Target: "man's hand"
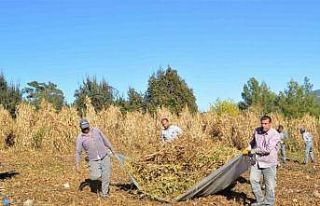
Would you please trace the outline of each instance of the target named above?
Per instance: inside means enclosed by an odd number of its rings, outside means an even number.
[[[75,170],[79,173],[81,173],[81,170],[79,165],[78,164],[75,168]]]
[[[250,144],[249,143],[248,147],[242,150],[242,154],[244,155],[248,155],[252,153],[252,149]]]
[[[116,156],[116,151],[112,150],[114,149],[110,149],[108,150],[112,153],[109,153],[110,156],[113,157],[111,156]]]
[[[248,148],[246,148],[242,150],[242,154],[244,155],[248,155],[251,154],[251,150]]]

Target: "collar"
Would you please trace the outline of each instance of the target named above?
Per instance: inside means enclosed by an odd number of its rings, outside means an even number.
[[[81,131],[81,136],[86,137],[90,137],[92,132],[91,130],[87,133],[82,133]]]
[[[263,131],[262,127],[259,127],[258,132],[259,135],[268,135],[271,129],[271,128],[266,132]]]

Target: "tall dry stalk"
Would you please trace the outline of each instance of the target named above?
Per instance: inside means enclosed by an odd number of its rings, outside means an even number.
[[[253,130],[260,125],[259,119],[261,113],[254,111],[242,112],[238,115],[218,114],[213,112],[201,113],[190,113],[187,107],[178,115],[170,113],[168,109],[162,108],[158,109],[155,116],[138,112],[133,112],[123,115],[118,107],[111,106],[96,113],[91,103],[89,97],[86,100],[86,117],[92,126],[100,128],[113,144],[116,149],[130,155],[146,154],[156,148],[161,148],[160,135],[161,123],[160,121],[162,117],[167,117],[172,124],[176,124],[183,129],[183,134],[181,138],[185,136],[199,140],[204,139],[209,139],[214,142],[223,144],[241,149],[246,147],[252,135]],[[39,110],[26,103],[20,104],[17,108],[17,117],[13,120],[7,111],[0,107],[0,125],[2,129],[0,132],[2,143],[10,132],[14,134],[15,140],[15,148],[24,150],[33,149],[39,149],[51,151],[74,152],[74,147],[75,139],[79,132],[78,124],[80,119],[75,108],[63,107],[61,111],[57,112],[51,104],[43,101]],[[316,151],[319,147],[320,125],[320,119],[307,115],[301,118],[293,119],[286,119],[281,114],[275,113],[271,115],[273,119],[273,125],[275,128],[281,123],[289,133],[290,139],[288,146],[289,151],[301,151],[304,147],[303,141],[299,132],[299,128],[303,126],[313,135]],[[4,147],[3,143],[0,148]]]

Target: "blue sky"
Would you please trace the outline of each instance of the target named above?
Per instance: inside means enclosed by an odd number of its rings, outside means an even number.
[[[73,95],[86,75],[95,76],[99,79],[104,78],[122,94],[126,95],[129,85],[142,92],[146,91],[148,78],[161,67],[165,68],[169,63],[194,91],[199,108],[204,111],[218,98],[225,99],[241,100],[241,93],[243,86],[251,76],[261,81],[265,81],[273,91],[277,92],[285,88],[290,78],[302,83],[304,76],[308,76],[316,89],[320,87],[320,1],[247,0],[158,0],[131,1],[37,0],[0,0],[0,69],[9,81],[19,83],[21,87],[34,80],[41,82],[54,82],[64,91],[67,101],[73,101]]]

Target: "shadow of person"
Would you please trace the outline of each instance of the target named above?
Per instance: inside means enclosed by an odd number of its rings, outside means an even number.
[[[0,173],[0,180],[9,179],[10,179],[15,176],[18,175],[19,175],[19,173],[14,171],[10,171],[8,172]]]
[[[241,176],[235,180],[237,181],[236,182],[243,184],[250,184],[250,181],[247,179]]]
[[[116,183],[114,184],[109,184],[116,187],[117,187],[121,190],[128,192],[136,191],[138,188],[132,183]]]
[[[97,180],[85,179],[85,181],[81,182],[79,186],[79,190],[82,191],[89,191],[94,193],[98,193],[101,192],[101,188],[102,184],[100,180]]]
[[[250,184],[250,181],[245,178],[241,176],[235,181],[235,182],[228,187],[222,191],[218,193],[217,194],[217,195],[221,195],[226,197],[229,200],[235,200],[235,201],[244,205],[249,205],[252,201],[253,203],[255,199],[249,198],[246,193],[242,192],[238,192],[233,190],[237,183],[244,184]]]

